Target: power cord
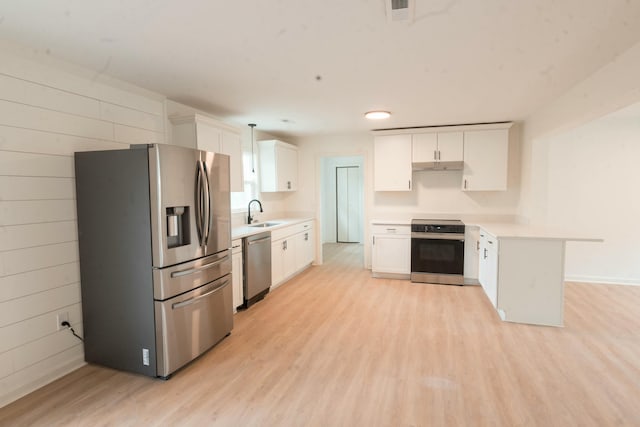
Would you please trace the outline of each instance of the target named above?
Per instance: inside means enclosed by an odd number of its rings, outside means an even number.
[[[61,326],[66,327],[71,331],[73,335],[82,341],[84,341],[84,339],[75,332],[68,321],[63,321],[61,324]]]

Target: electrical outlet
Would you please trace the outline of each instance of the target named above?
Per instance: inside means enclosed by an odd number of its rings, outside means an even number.
[[[64,321],[69,322],[69,316],[68,312],[61,312],[56,315],[57,324],[57,330],[59,331],[66,328],[61,325]]]

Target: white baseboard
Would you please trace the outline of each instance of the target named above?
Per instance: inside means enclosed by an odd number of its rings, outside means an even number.
[[[569,275],[565,275],[565,281],[572,282],[579,282],[597,284],[608,284],[621,285],[636,286],[640,286],[640,279],[636,278],[627,279],[612,277],[586,276]]]
[[[46,385],[78,369],[86,364],[82,353],[79,358],[75,358],[68,362],[61,365],[45,375],[15,389],[9,391],[8,393],[0,395],[0,408],[5,406]]]

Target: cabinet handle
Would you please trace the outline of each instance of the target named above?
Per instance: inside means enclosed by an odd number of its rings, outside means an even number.
[[[373,239],[372,244],[375,245],[375,236],[373,236]]]
[[[476,242],[476,250],[479,250],[480,248],[480,242],[478,239]]]
[[[438,149],[438,160],[441,160],[441,153]]]
[[[489,244],[493,244],[493,242],[489,240],[488,241]]]
[[[287,181],[287,189],[291,189],[291,181]]]
[[[305,237],[304,235],[305,239],[305,241],[308,241],[309,240],[308,235],[308,233],[305,233]]]
[[[287,250],[287,241],[285,241],[287,240],[283,241],[282,245],[282,249],[285,250]]]
[[[467,189],[467,179],[464,179],[464,187],[462,188]]]
[[[434,157],[433,155],[434,160],[437,160],[437,152],[438,151],[434,150]]]
[[[408,183],[408,189],[411,189],[411,180],[409,180]]]
[[[487,259],[487,255],[488,251],[486,247],[484,250],[484,259]]]
[[[385,230],[390,231],[394,231],[395,233],[396,229],[397,228],[388,228]]]

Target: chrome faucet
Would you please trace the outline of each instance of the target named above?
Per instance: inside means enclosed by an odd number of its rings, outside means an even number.
[[[252,199],[248,204],[248,211],[247,224],[251,224],[253,220],[253,218],[251,215],[251,205],[253,202],[257,202],[259,204],[260,212],[263,212],[263,209],[261,203],[258,199]]]

